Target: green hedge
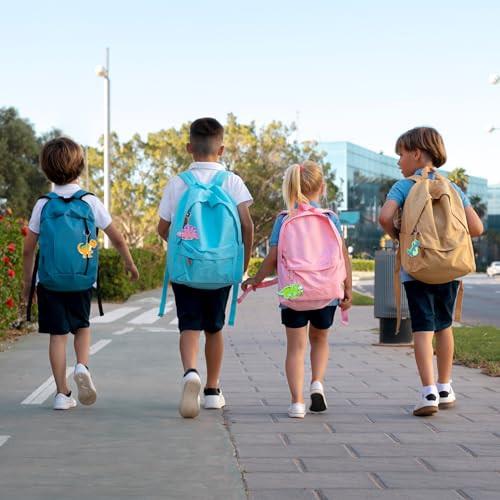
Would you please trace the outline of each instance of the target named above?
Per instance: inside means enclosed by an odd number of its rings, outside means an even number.
[[[255,276],[255,275],[259,269],[264,259],[262,258],[251,258],[249,264],[247,272],[247,274],[251,277]]]
[[[118,253],[115,249],[104,249],[100,250],[99,260],[100,272],[100,283],[102,296],[103,300],[114,301],[123,301],[129,298],[134,293],[160,287],[163,282],[165,263],[165,252],[160,249],[149,250],[137,248],[130,250],[140,274],[140,279],[133,283],[126,274],[123,261]]]
[[[362,259],[352,259],[352,270],[355,271],[370,271],[374,272],[375,264],[374,260]]]

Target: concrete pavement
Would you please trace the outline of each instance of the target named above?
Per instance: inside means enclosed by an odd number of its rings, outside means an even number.
[[[41,404],[20,404],[30,396],[43,398],[32,393],[49,377],[46,336],[29,335],[0,356],[0,499],[147,499],[241,499],[356,499],[360,498],[407,499],[497,499],[500,495],[500,389],[498,380],[481,374],[476,370],[456,366],[453,383],[459,399],[457,407],[422,420],[410,415],[418,384],[412,353],[409,348],[378,347],[372,308],[355,308],[349,327],[335,327],[330,337],[331,359],[326,382],[329,410],[323,415],[307,415],[304,420],[290,420],[285,413],[290,399],[283,369],[285,339],[272,289],[252,293],[239,309],[236,328],[226,330],[226,352],[222,383],[228,405],[224,411],[202,411],[197,420],[182,420],[177,412],[181,371],[173,310],[162,320],[155,319],[158,291],[134,297],[125,305],[115,307],[113,323],[95,323],[94,345],[109,339],[92,357],[91,367],[100,393],[97,405],[58,413],[51,411],[51,395]]]

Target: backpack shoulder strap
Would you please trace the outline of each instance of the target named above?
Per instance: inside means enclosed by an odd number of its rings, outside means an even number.
[[[56,199],[60,198],[60,196],[53,192],[49,192],[39,197],[39,199],[48,199],[46,200]]]
[[[197,180],[193,174],[193,173],[188,170],[181,173],[179,176],[185,184],[189,187],[193,187],[197,182]]]
[[[89,195],[93,195],[93,193],[88,192],[84,190],[80,189],[71,196],[72,199],[76,199],[80,200],[85,196]]]
[[[222,187],[222,185],[227,178],[229,174],[229,172],[225,170],[224,171],[220,171],[216,174],[212,180],[212,184],[216,186]]]

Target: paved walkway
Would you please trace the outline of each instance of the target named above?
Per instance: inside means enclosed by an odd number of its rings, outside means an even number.
[[[500,380],[487,377],[474,370],[457,366],[453,375],[459,399],[457,407],[424,420],[410,415],[417,381],[412,353],[409,349],[373,346],[378,339],[371,308],[354,308],[350,327],[335,328],[331,335],[331,359],[327,380],[329,411],[323,415],[307,415],[303,421],[287,418],[288,390],[283,372],[284,338],[272,290],[262,290],[249,296],[239,311],[236,330],[227,329],[226,355],[222,381],[228,404],[224,412],[203,411],[195,421],[179,419],[177,412],[180,372],[173,310],[161,321],[154,316],[158,292],[142,295],[114,309],[115,322],[95,324],[94,351],[91,365],[101,396],[95,406],[57,414],[50,410],[50,387],[33,393],[48,377],[45,336],[29,335],[0,357],[0,499],[124,499],[271,499],[494,499],[500,498]],[[32,404],[20,405],[30,397]]]

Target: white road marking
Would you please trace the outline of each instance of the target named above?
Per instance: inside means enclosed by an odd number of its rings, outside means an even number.
[[[54,377],[51,376],[25,399],[21,403],[21,405],[27,405],[42,404],[49,396],[53,394],[56,388]],[[110,343],[111,343],[111,339],[104,339],[97,342],[91,346],[89,351],[90,355],[96,354],[100,350]],[[66,371],[66,379],[74,372],[74,367],[68,367]]]
[[[107,345],[113,341],[110,339],[101,339],[90,347],[89,354],[92,355],[96,354],[99,351]]]
[[[129,324],[142,325],[153,324],[161,318],[158,315],[158,307],[156,306],[144,312],[138,316],[128,321]],[[166,309],[166,315],[170,310],[171,309]]]
[[[168,323],[171,325],[178,325],[178,318],[176,317],[171,321]]]
[[[41,385],[37,389],[21,402],[21,405],[29,405],[42,404],[50,395],[54,393],[56,387],[54,378],[55,377],[51,376]],[[66,379],[74,372],[74,366],[66,369]]]
[[[11,436],[7,435],[0,435],[0,447],[4,445],[8,440]]]
[[[126,327],[128,328],[124,328],[121,330],[114,332],[113,335],[117,335],[117,336],[125,334],[131,331],[133,331],[133,328],[131,327]]]
[[[140,309],[140,307],[133,307],[128,306],[124,307],[118,308],[108,313],[103,316],[99,316],[95,317],[90,320],[92,324],[96,324],[109,323],[113,322],[127,315],[136,310]]]

